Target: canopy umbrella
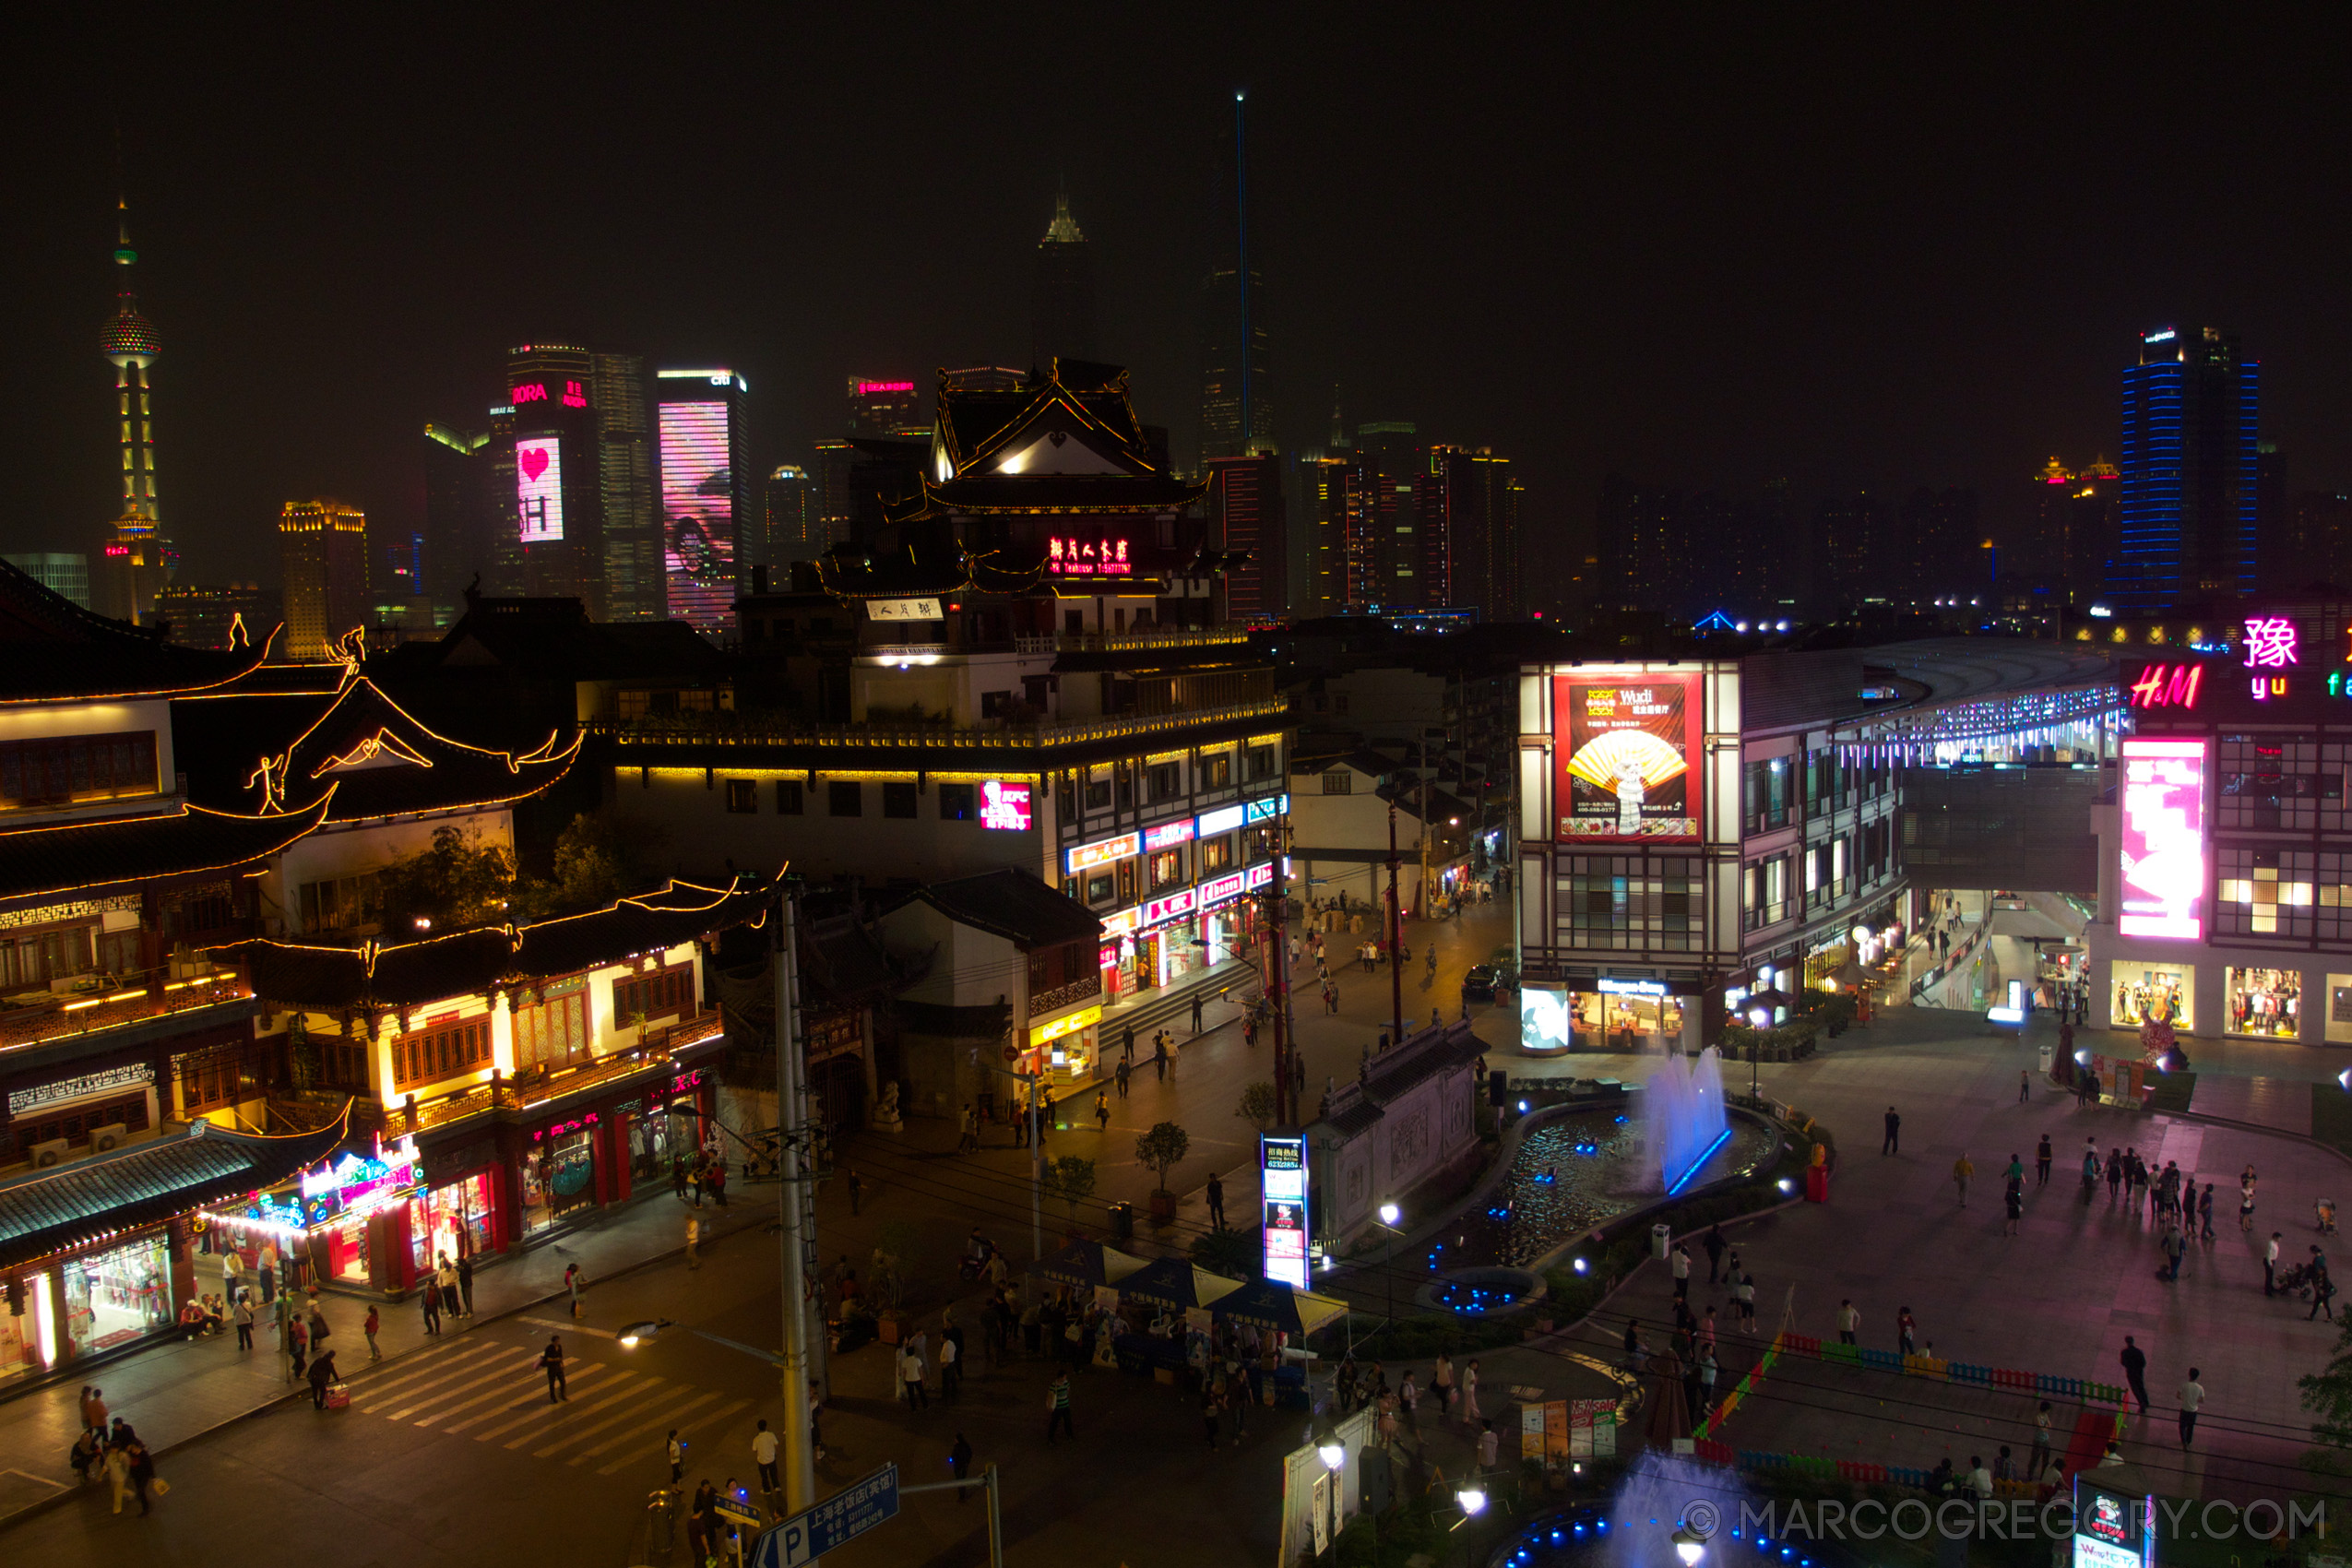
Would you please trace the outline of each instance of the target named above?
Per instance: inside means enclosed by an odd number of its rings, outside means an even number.
[[[1182,1257],[1169,1256],[1148,1263],[1117,1284],[1122,1299],[1179,1311],[1208,1305],[1242,1288],[1239,1282],[1200,1268]]]
[[[1081,1289],[1118,1283],[1144,1266],[1144,1261],[1097,1241],[1084,1241],[1070,1242],[1059,1251],[1027,1265],[1027,1272],[1052,1283]]]
[[[1260,1277],[1225,1295],[1212,1305],[1213,1315],[1295,1335],[1309,1334],[1348,1311],[1346,1301],[1299,1289],[1280,1282]]]

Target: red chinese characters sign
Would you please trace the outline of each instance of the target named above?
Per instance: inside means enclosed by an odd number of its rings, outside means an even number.
[[[1048,540],[1048,566],[1053,574],[1061,576],[1133,576],[1133,566],[1129,559],[1129,543],[1125,539],[1087,540],[1056,536]]]

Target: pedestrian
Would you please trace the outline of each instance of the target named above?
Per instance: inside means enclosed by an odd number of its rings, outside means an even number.
[[[897,1366],[903,1396],[911,1408],[928,1408],[929,1402],[924,1382],[925,1365],[910,1344],[902,1347],[898,1354]]]
[[[2168,1281],[2177,1280],[2180,1277],[2187,1244],[2181,1232],[2168,1228],[2162,1241],[2162,1250],[2168,1261],[2166,1267],[2159,1271],[2159,1277]]]
[[[2252,1218],[2255,1206],[2255,1184],[2250,1176],[2241,1184],[2239,1209],[2240,1233],[2250,1233],[2252,1226]]]
[[[2046,1133],[2041,1135],[2037,1147],[2037,1186],[2044,1186],[2048,1184],[2052,1166],[2053,1152],[2049,1135]]]
[[[1196,988],[1191,1001],[1191,1008],[1193,1031],[1196,1036],[1203,1032],[1203,1020],[1204,998],[1200,990]]]
[[[1692,1261],[1686,1245],[1678,1241],[1672,1253],[1671,1263],[1674,1299],[1678,1301],[1686,1301],[1688,1294]]]
[[[1721,1260],[1728,1246],[1721,1232],[1719,1223],[1711,1225],[1703,1241],[1703,1246],[1709,1259],[1710,1271],[1708,1283],[1712,1285],[1718,1282]]]
[[[778,1466],[778,1439],[764,1418],[756,1421],[755,1432],[752,1441],[752,1450],[762,1492],[772,1499],[780,1489]]]
[[[698,1270],[700,1262],[698,1248],[701,1233],[699,1218],[691,1212],[685,1219],[685,1254],[689,1271]]]
[[[429,1335],[438,1336],[441,1333],[440,1296],[437,1287],[428,1278],[420,1293],[425,1332]]]
[[[1130,1066],[1128,1062],[1123,1059],[1116,1066],[1114,1076],[1115,1087],[1119,1097],[1123,1099],[1129,1096],[1130,1074]]]
[[[1071,1414],[1070,1382],[1068,1372],[1059,1372],[1047,1392],[1047,1402],[1050,1414],[1046,1436],[1049,1446],[1052,1443],[1058,1431],[1069,1435],[1075,1442],[1075,1429]]]
[[[1491,1471],[1497,1465],[1499,1455],[1499,1438],[1490,1419],[1482,1421],[1478,1445],[1479,1463],[1482,1472]]]
[[[242,1351],[250,1351],[253,1347],[253,1332],[255,1315],[250,1293],[241,1289],[235,1292],[232,1314],[235,1324],[238,1348]]]
[[[470,1251],[461,1251],[457,1262],[457,1265],[463,1315],[470,1319],[474,1315],[473,1294],[474,1264]]]
[[[103,1464],[111,1492],[113,1514],[119,1515],[122,1511],[124,1501],[132,1494],[130,1469],[131,1461],[127,1444],[110,1444]]]
[[[854,1218],[859,1214],[862,1185],[861,1180],[853,1168],[845,1167],[846,1186]]]
[[[1477,1423],[1481,1420],[1478,1404],[1478,1360],[1472,1359],[1464,1371],[1462,1382],[1464,1422],[1466,1426]]]
[[[1098,1121],[1099,1133],[1107,1134],[1111,1115],[1107,1092],[1099,1090],[1095,1109],[1095,1116]]]
[[[1850,1299],[1843,1299],[1836,1318],[1840,1344],[1858,1345],[1859,1315]]]
[[[442,1308],[445,1316],[455,1317],[461,1313],[461,1302],[457,1270],[445,1254],[441,1254],[435,1278],[443,1296]]]
[[[1974,1173],[1974,1168],[1964,1150],[1953,1166],[1953,1175],[1957,1190],[1959,1206],[1966,1206],[1969,1182]]]
[[[537,1364],[546,1372],[550,1402],[568,1401],[567,1381],[564,1365],[565,1356],[559,1336],[552,1335]]]
[[[951,1329],[944,1332],[938,1356],[943,1401],[954,1401],[958,1397],[961,1379],[961,1332]]]
[[[808,1398],[811,1450],[817,1461],[826,1458],[826,1452],[821,1434],[821,1418],[824,1407],[819,1384],[812,1378],[808,1385]]]
[[[335,1351],[327,1350],[317,1356],[309,1368],[307,1378],[312,1389],[315,1409],[322,1410],[326,1409],[327,1390],[337,1379],[335,1368]]]
[[[377,1340],[380,1325],[380,1319],[377,1305],[371,1303],[362,1324],[362,1333],[369,1348],[371,1362],[383,1360]]]
[[[104,1433],[108,1426],[108,1409],[102,1398],[101,1390],[95,1386],[84,1386],[80,1397],[80,1410],[82,1422],[85,1428],[93,1428]]]
[[[1213,1170],[1208,1179],[1206,1190],[1206,1207],[1214,1229],[1221,1231],[1227,1229],[1221,1178]]]
[[[2215,1184],[2208,1182],[2204,1187],[2199,1203],[2200,1239],[2207,1242],[2215,1241],[2213,1218]]]
[[[727,1168],[724,1159],[713,1158],[705,1183],[719,1208],[727,1206],[726,1186]]]
[[[1907,1356],[1915,1353],[1917,1324],[1909,1308],[1904,1305],[1898,1312],[1898,1344],[1900,1352]]]
[[[2093,1146],[2086,1147],[2083,1159],[2081,1180],[2083,1206],[2087,1207],[2092,1202],[2099,1178],[2099,1161],[2094,1141]]]
[[[2005,1210],[2004,1224],[2004,1236],[2014,1237],[2018,1234],[2023,1207],[2022,1186],[2013,1182],[2006,1189],[2004,1200]]]
[[[2123,1151],[2110,1147],[2105,1168],[2105,1180],[2109,1192],[2111,1206],[2117,1199],[2125,1166]]]
[[[1440,1403],[1439,1420],[1450,1420],[1456,1396],[1455,1373],[1450,1356],[1442,1351],[1437,1358],[1432,1374],[1431,1387]],[[1628,1333],[1629,1340],[1633,1337],[1634,1325],[1629,1323]]]
[[[1895,1155],[1899,1152],[1899,1130],[1901,1119],[1895,1107],[1890,1105],[1884,1116],[1884,1134],[1882,1151],[1883,1156]]]
[[[2307,1314],[2307,1321],[2310,1321],[2322,1313],[2333,1322],[2332,1298],[2335,1291],[2326,1265],[2324,1255],[2316,1244],[2310,1248],[2313,1260],[2312,1266],[2314,1271],[2311,1282],[2313,1305],[2310,1313]]]
[[[2193,1366],[2189,1370],[2188,1378],[2180,1386],[2177,1395],[2180,1410],[2179,1423],[2182,1445],[2185,1450],[2191,1445],[2199,1411],[2205,1392],[2199,1381],[2201,1370]]]
[[[687,1198],[688,1172],[686,1156],[681,1151],[672,1158],[673,1191],[675,1195],[682,1203]]]
[[[666,1448],[666,1454],[671,1472],[670,1478],[671,1489],[675,1489],[682,1479],[686,1444],[679,1438],[678,1429],[670,1429]]]
[[[2038,1477],[2047,1467],[2050,1458],[2052,1429],[2052,1406],[2050,1400],[2040,1400],[2036,1418],[2036,1433],[2027,1470],[2030,1475]]]
[[[289,1313],[282,1322],[283,1342],[291,1358],[292,1375],[299,1378],[305,1374],[309,1350],[309,1332],[303,1318]]]
[[[1165,1083],[1168,1068],[1168,1054],[1163,1032],[1155,1036],[1155,1052],[1153,1060],[1157,1080]]]
[[[148,1490],[152,1483],[160,1490],[150,1452],[134,1433],[128,1433],[123,1452],[125,1459],[125,1477],[139,1503],[139,1513],[143,1517],[151,1511]]]
[[[1985,1466],[1981,1456],[1972,1455],[1970,1458],[1971,1468],[1967,1479],[1969,1487],[1980,1503],[1990,1499],[1993,1493],[1993,1479],[1990,1471]]]
[[[2034,1075],[2021,1066],[2017,1071],[2017,1103],[2022,1105],[2034,1097]]]
[[[2266,1248],[2264,1259],[2264,1293],[2266,1297],[2273,1295],[2276,1289],[2276,1270],[2283,1240],[2283,1232],[2274,1231]]]
[[[1123,1044],[1123,1063],[1132,1063],[1134,1060],[1135,1038],[1133,1023],[1128,1021],[1123,1028],[1122,1039]]]
[[[1398,1399],[1405,1429],[1418,1435],[1417,1413],[1420,1394],[1412,1372],[1408,1369],[1403,1378],[1398,1390]]]
[[[1740,1272],[1734,1289],[1734,1301],[1740,1317],[1740,1325],[1743,1332],[1753,1332],[1755,1321],[1754,1308],[1755,1280],[1752,1274]]]
[[[2145,1383],[2146,1356],[2137,1346],[2133,1336],[2126,1335],[2119,1360],[2126,1373],[2131,1391],[2137,1401],[2142,1416],[2146,1414],[2150,1403]]]
[[[973,1455],[971,1447],[964,1433],[959,1431],[947,1458],[953,1479],[959,1482],[968,1479]],[[958,1487],[956,1496],[959,1505],[966,1502],[969,1488]]]

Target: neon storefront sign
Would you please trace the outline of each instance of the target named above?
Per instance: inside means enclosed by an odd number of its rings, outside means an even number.
[[[988,780],[981,784],[980,820],[983,829],[1028,831],[1033,824],[1031,784]]]
[[[861,381],[857,386],[857,394],[861,397],[881,394],[885,395],[912,393],[915,385],[910,381],[892,382]]]
[[[1132,934],[1139,928],[1141,921],[1141,910],[1139,907],[1131,907],[1102,919],[1103,929],[1105,936],[1123,936]]]
[[[1085,540],[1056,536],[1048,540],[1049,567],[1053,573],[1065,576],[1132,576],[1133,566],[1128,558],[1128,540]]]
[[[1275,797],[1246,802],[1246,820],[1253,823],[1270,819],[1277,815],[1286,814],[1289,808],[1288,793]]]
[[[1248,886],[1246,873],[1238,872],[1202,885],[1198,890],[1198,909],[1208,909],[1241,895]]]
[[[1144,836],[1144,845],[1146,849],[1156,851],[1179,846],[1192,839],[1194,834],[1194,824],[1190,818],[1162,825],[1146,830]]]
[[[2199,663],[2153,664],[2145,667],[2128,690],[2130,706],[2142,708],[2173,707],[2187,710],[2196,707],[2204,669]]]
[[[601,1124],[599,1112],[589,1111],[579,1117],[555,1123],[543,1130],[535,1130],[532,1134],[532,1142],[560,1137]]]
[[[2205,864],[2202,789],[2206,770],[2206,743],[2199,740],[2132,739],[2121,742],[2120,873],[2123,889],[2117,928],[2121,935],[2194,941],[2202,938]]]
[[[560,398],[553,398],[547,385],[543,383],[526,384],[515,386],[512,390],[511,403],[518,407],[526,403],[559,401],[565,408],[587,409],[588,400],[581,383],[576,380],[565,380]]]
[[[1273,879],[1274,868],[1271,862],[1265,862],[1250,868],[1246,873],[1246,885],[1249,889],[1253,890],[1269,885]]]
[[[2285,616],[2245,618],[2245,666],[2250,669],[2285,669],[2299,665],[2299,635],[2295,624]]]
[[[1243,825],[1246,808],[1241,805],[1234,805],[1204,814],[1197,818],[1197,831],[1200,837],[1208,837],[1230,831]]]
[[[1077,1032],[1100,1021],[1103,1010],[1099,1004],[1039,1027],[1031,1031],[1033,1044],[1044,1044]]]
[[[1196,907],[1196,890],[1186,888],[1165,897],[1150,901],[1143,906],[1142,925],[1148,928],[1193,911]]]
[[[1066,870],[1073,874],[1092,867],[1111,863],[1139,854],[1141,847],[1140,836],[1132,832],[1092,844],[1074,847],[1065,853]]]

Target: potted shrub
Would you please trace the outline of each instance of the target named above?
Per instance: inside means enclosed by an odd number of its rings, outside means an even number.
[[[1172,1223],[1176,1210],[1176,1196],[1167,1189],[1168,1171],[1184,1158],[1189,1148],[1189,1135],[1182,1126],[1172,1122],[1160,1122],[1138,1137],[1136,1147],[1137,1161],[1156,1171],[1158,1184],[1149,1195],[1149,1214],[1154,1224]]]

